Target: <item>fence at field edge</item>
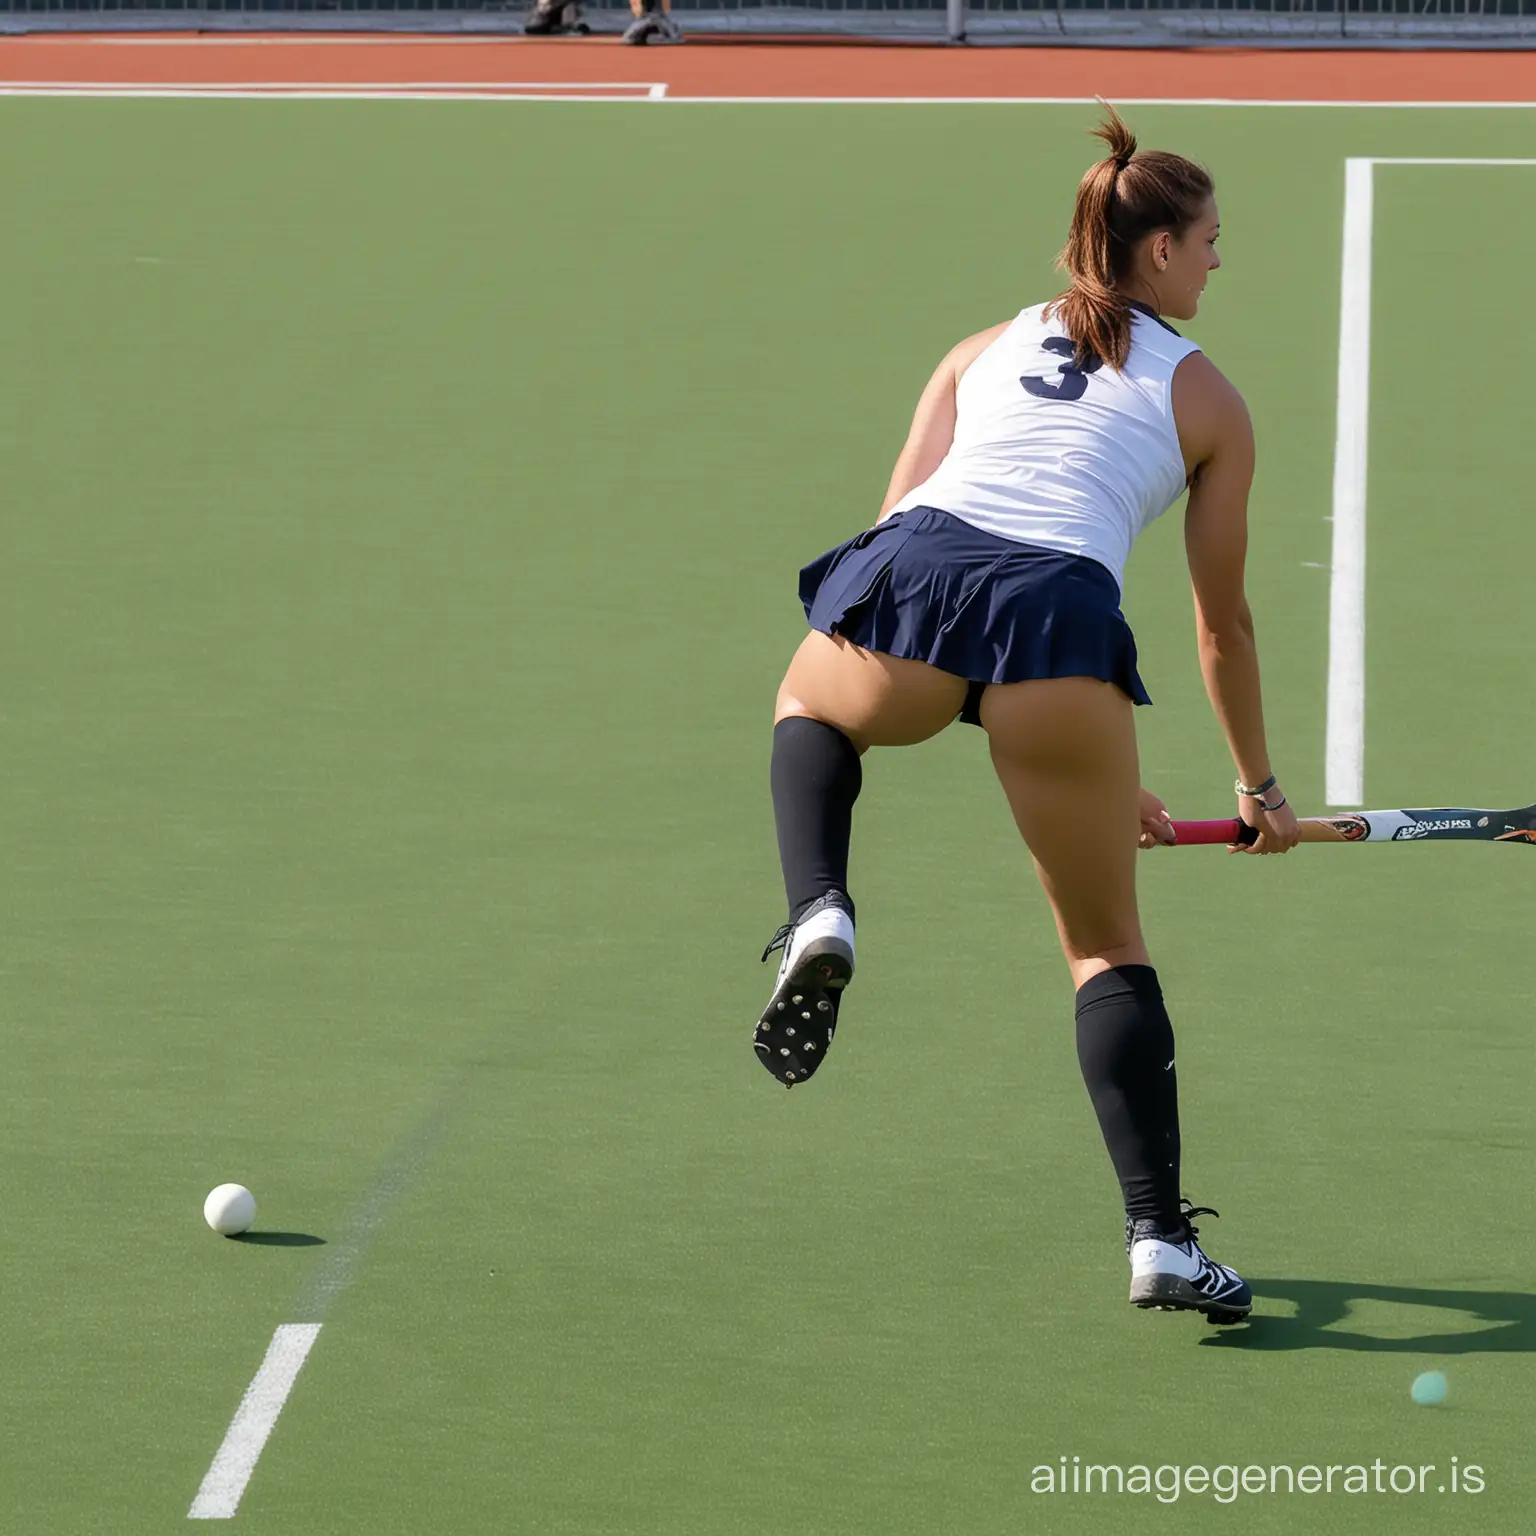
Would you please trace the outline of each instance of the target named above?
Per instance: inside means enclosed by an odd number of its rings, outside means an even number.
[[[910,41],[1125,46],[1274,45],[1289,47],[1536,47],[1536,0],[1134,0],[826,0],[780,4],[755,0],[674,0],[674,9],[686,32],[704,35],[830,35]],[[183,4],[129,0],[0,0],[0,32],[61,31],[402,31],[432,33],[506,33],[519,31],[528,6],[516,0],[203,0]],[[587,18],[597,33],[620,31],[630,18],[626,4],[605,0],[587,5]]]

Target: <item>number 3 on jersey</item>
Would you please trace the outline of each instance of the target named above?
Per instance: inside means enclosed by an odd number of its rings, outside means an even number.
[[[1087,388],[1087,376],[1102,367],[1102,359],[1092,356],[1080,366],[1076,361],[1076,346],[1069,338],[1052,336],[1041,342],[1042,349],[1066,359],[1059,366],[1058,377],[1054,379],[1038,376],[1022,376],[1019,381],[1027,392],[1039,398],[1074,402],[1082,398]]]

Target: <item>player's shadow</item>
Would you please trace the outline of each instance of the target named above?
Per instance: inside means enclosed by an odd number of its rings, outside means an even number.
[[[297,1247],[324,1245],[326,1240],[321,1237],[305,1233],[282,1231],[249,1231],[235,1236],[230,1240],[253,1245]]]
[[[1212,1330],[1201,1343],[1218,1347],[1261,1350],[1296,1350],[1313,1348],[1447,1355],[1474,1353],[1536,1352],[1536,1295],[1526,1293],[1431,1289],[1312,1280],[1249,1279],[1257,1305],[1247,1324]],[[1413,1336],[1383,1337],[1350,1329],[1352,1303],[1390,1303],[1417,1309],[1441,1309],[1475,1319],[1478,1325]],[[1264,1310],[1265,1301],[1288,1301],[1296,1307],[1293,1315],[1271,1315]],[[1383,1319],[1382,1311],[1372,1307],[1372,1320]]]

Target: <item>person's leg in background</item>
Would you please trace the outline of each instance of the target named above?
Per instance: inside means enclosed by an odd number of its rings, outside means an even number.
[[[580,0],[539,0],[524,22],[523,34],[534,36],[573,35],[589,35],[592,28],[583,20]]]
[[[671,15],[671,0],[629,0],[631,11],[635,19],[623,35],[623,41],[628,44],[645,45],[653,43],[675,43],[683,41],[682,31]]]

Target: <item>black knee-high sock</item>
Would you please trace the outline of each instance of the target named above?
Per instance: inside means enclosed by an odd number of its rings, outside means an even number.
[[[1089,980],[1076,993],[1076,1035],[1080,1064],[1124,1197],[1127,1216],[1133,1219],[1153,1218],[1173,1228],[1179,1221],[1181,1154],[1173,1031],[1153,967],[1135,965],[1116,967]]]
[[[774,728],[770,778],[778,839],[791,923],[815,901],[834,888],[847,897],[847,875],[853,807],[863,782],[859,752],[842,732],[821,722],[800,716],[783,719]]]

